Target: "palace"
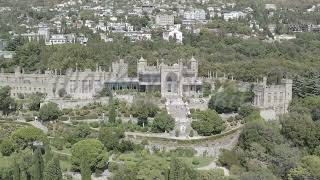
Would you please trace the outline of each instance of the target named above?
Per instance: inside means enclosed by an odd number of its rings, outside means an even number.
[[[90,99],[94,97],[105,87],[114,90],[120,90],[129,89],[141,92],[146,92],[155,91],[160,92],[163,97],[201,97],[203,84],[205,82],[210,82],[214,88],[214,80],[225,80],[228,78],[218,78],[216,73],[214,78],[210,72],[209,78],[198,77],[198,61],[193,57],[185,64],[180,61],[172,65],[168,65],[163,63],[158,63],[154,66],[148,65],[148,61],[141,57],[137,63],[137,77],[128,77],[128,64],[121,60],[117,62],[113,62],[108,71],[104,71],[97,65],[95,72],[89,69],[82,71],[69,69],[63,74],[56,71],[47,70],[43,73],[36,73],[30,74],[26,73],[20,67],[16,67],[14,73],[0,73],[0,86],[11,86],[11,96],[18,97],[21,95],[26,95],[38,92],[46,94],[47,99],[61,98],[62,94],[74,99]],[[255,95],[253,105],[262,110],[271,110],[277,114],[282,114],[287,113],[289,104],[292,99],[292,80],[287,79],[283,79],[279,85],[267,85],[267,80],[265,77],[262,82],[252,83],[246,83],[253,86],[253,91]]]
[[[13,97],[17,97],[22,94],[23,95],[31,94],[37,92],[46,94],[48,99],[57,98],[59,97],[61,91],[73,98],[80,99],[85,99],[94,97],[104,86],[114,90],[133,89],[141,92],[150,91],[160,91],[163,96],[169,95],[188,96],[201,94],[202,82],[198,77],[198,63],[196,59],[192,58],[187,66],[184,66],[182,62],[168,66],[162,63],[156,66],[149,66],[146,60],[142,58],[137,62],[137,70],[138,76],[133,78],[128,77],[128,64],[121,60],[117,62],[113,62],[108,72],[101,70],[101,67],[97,66],[95,71],[88,69],[83,71],[68,69],[65,74],[57,73],[57,70],[47,70],[43,73],[36,73],[30,74],[26,73],[20,67],[16,67],[14,73],[0,73],[0,86],[11,86],[11,94]]]

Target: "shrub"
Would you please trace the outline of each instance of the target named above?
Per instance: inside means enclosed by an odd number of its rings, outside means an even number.
[[[0,146],[0,150],[3,156],[10,156],[16,149],[16,145],[14,141],[10,138],[7,138],[3,140]]]
[[[194,135],[194,131],[192,130],[190,130],[189,135],[191,137],[195,136]]]
[[[56,149],[57,147],[57,150],[63,150],[64,143],[65,143],[63,139],[59,138],[54,138],[52,144]]]
[[[60,117],[59,116],[59,120],[64,121],[68,121],[69,120],[69,116],[65,115],[64,115]]]
[[[27,113],[23,115],[23,118],[28,122],[35,120],[34,119],[33,114],[29,113]]]
[[[62,113],[65,115],[71,115],[73,113],[73,109],[67,108],[63,109],[62,108]]]
[[[179,147],[176,149],[171,151],[171,154],[172,152],[175,156],[182,157],[193,157],[195,155],[196,151],[194,149],[190,148],[185,148]]]
[[[201,162],[197,159],[195,157],[192,161],[192,164],[195,165],[199,165],[200,163]]]
[[[179,137],[180,132],[177,128],[175,131],[175,137]]]
[[[66,143],[65,147],[68,149],[72,147],[71,143]]]
[[[117,171],[119,168],[117,162],[110,161],[112,162],[109,162],[108,166],[108,170],[111,172]]]
[[[143,139],[141,142],[142,145],[148,145],[149,143],[147,139]]]
[[[88,114],[84,116],[88,119],[98,119],[99,116],[98,115],[96,112],[91,112]]]
[[[89,124],[91,125],[90,126],[93,128],[98,128],[100,124],[98,123],[100,122],[93,122]]]

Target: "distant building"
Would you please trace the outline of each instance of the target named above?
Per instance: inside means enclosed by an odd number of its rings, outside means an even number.
[[[129,37],[132,41],[137,41],[150,40],[152,39],[152,35],[151,33],[147,33],[142,31],[127,31],[129,32],[125,32],[124,35],[125,37]]]
[[[54,45],[70,43],[75,43],[76,41],[76,36],[73,34],[54,34],[50,36],[49,40],[44,43],[47,45]]]
[[[273,11],[277,10],[277,8],[276,4],[265,4],[265,9],[268,10],[273,10]]]
[[[206,14],[205,10],[201,9],[192,9],[194,10],[186,11],[185,11],[183,16],[185,20],[205,20],[206,18]]]
[[[152,13],[155,8],[155,6],[151,4],[144,4],[146,5],[142,5],[142,11],[147,13],[150,14]]]
[[[274,40],[276,41],[280,41],[278,42],[289,40],[296,39],[296,36],[295,35],[281,34],[282,35],[278,35],[274,36]]]
[[[174,24],[174,16],[172,15],[168,15],[162,14],[164,15],[157,15],[155,19],[155,21],[156,25],[161,26],[175,25]]]
[[[243,12],[239,11],[231,11],[233,12],[228,12],[223,14],[223,17],[225,21],[233,20],[237,20],[241,18],[245,18],[247,14]]]
[[[174,28],[174,29],[167,31],[163,32],[163,39],[169,41],[171,39],[176,40],[177,43],[182,43],[183,39],[183,34],[178,28]]]
[[[49,39],[50,34],[49,29],[47,26],[42,26],[41,28],[40,26],[37,33],[32,32],[30,33],[24,33],[20,35],[22,37],[28,40],[29,42],[34,41],[40,42],[41,40],[45,41]]]

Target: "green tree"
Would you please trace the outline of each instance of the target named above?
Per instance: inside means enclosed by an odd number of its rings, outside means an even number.
[[[3,139],[0,146],[1,152],[3,156],[9,156],[17,149],[17,145],[15,143],[11,138],[7,137],[8,138]]]
[[[62,177],[62,173],[59,160],[59,159],[55,157],[53,158],[48,162],[47,162],[46,166],[44,170],[44,179],[47,180],[60,180],[64,179]]]
[[[41,93],[36,93],[32,94],[28,99],[29,99],[29,105],[28,105],[30,110],[33,111],[39,111],[40,107],[40,105],[43,101],[45,97],[45,95]]]
[[[302,160],[303,166],[310,172],[312,177],[316,179],[320,179],[320,170],[319,172],[320,166],[320,158],[317,156],[305,156],[307,157],[303,157]]]
[[[112,175],[111,180],[129,180],[136,179],[138,170],[134,167],[130,166],[128,166],[124,164],[125,165],[120,165],[119,169],[113,173],[113,177]]]
[[[45,143],[44,148],[45,152],[44,159],[46,163],[47,163],[52,160],[53,156],[53,154],[51,150],[50,145],[46,144]]]
[[[191,123],[192,128],[198,132],[198,134],[202,135],[207,136],[214,134],[218,134],[222,132],[225,129],[224,122],[217,113],[213,110],[208,109],[208,110],[205,111],[195,112],[192,118],[196,120]]]
[[[113,150],[117,149],[119,145],[120,139],[124,137],[124,131],[122,128],[118,127],[104,127],[100,128],[98,139],[103,143],[107,150]]]
[[[262,180],[276,180],[278,179],[275,175],[274,176],[270,170],[264,169],[265,170],[261,170],[256,172],[247,172],[242,174],[239,179],[242,180],[253,180],[257,179]]]
[[[176,158],[174,158],[171,160],[169,174],[168,179],[171,180],[182,180],[180,179],[189,180],[196,179],[197,177],[196,172],[189,167],[183,162],[180,160]]]
[[[135,101],[132,105],[131,109],[133,116],[138,118],[138,124],[141,125],[147,125],[148,123],[147,118],[150,117],[155,117],[155,116],[159,110],[159,108],[153,103],[149,101],[143,100],[140,99],[140,100]]]
[[[44,163],[42,156],[41,149],[39,148],[37,148],[34,153],[33,155],[32,162],[33,166],[32,164],[32,179],[35,180],[41,180],[43,179]]]
[[[5,87],[0,88],[0,111],[1,111],[6,115],[15,110],[16,104],[13,98],[10,97],[10,92],[11,88],[9,86],[5,86]]]
[[[212,89],[211,84],[207,83],[204,83],[203,86],[203,96],[205,97],[209,97],[207,96],[211,95],[211,91]]]
[[[19,165],[15,160],[13,170],[13,180],[20,180],[20,176],[22,176],[20,174],[20,170]]]
[[[91,170],[89,164],[85,155],[84,155],[81,160],[80,167],[81,175],[81,179],[84,180],[91,180]]]
[[[305,114],[291,113],[281,119],[283,120],[281,121],[282,127],[282,133],[294,143],[299,146],[309,148],[312,152],[314,148],[316,148],[320,143],[320,137],[319,128],[320,126],[313,121],[310,115]]]
[[[29,42],[31,43],[27,43],[17,49],[15,59],[18,64],[19,65],[27,70],[33,71],[37,70],[37,66],[38,68],[40,64],[40,58],[41,48],[39,43],[33,42]]]
[[[152,131],[155,132],[167,132],[173,129],[175,125],[175,121],[166,111],[162,111],[164,112],[161,112],[156,115],[152,124]]]
[[[233,85],[229,85],[223,89],[225,90],[217,93],[213,96],[212,96],[208,103],[208,108],[213,109],[219,113],[228,113],[237,112],[240,107],[251,103],[253,97],[253,93],[251,92],[241,92],[237,90],[236,89]]]
[[[197,179],[200,180],[228,180],[229,178],[225,176],[225,174],[223,170],[221,169],[212,169],[214,170],[209,170],[199,171],[199,173],[197,174],[199,174]]]
[[[94,170],[99,169],[103,170],[105,168],[108,157],[103,145],[99,140],[93,139],[87,139],[78,142],[72,146],[71,153],[72,153],[71,160],[72,165],[72,169],[75,170],[79,171],[81,168],[81,162],[83,157],[86,156],[87,159],[86,162],[91,170],[96,171]]]
[[[240,161],[236,155],[233,151],[223,149],[221,154],[219,156],[219,162],[224,166],[228,167],[229,169],[233,166],[240,166]]]
[[[29,146],[34,142],[36,141],[41,142],[45,144],[49,141],[48,140],[45,134],[39,129],[32,127],[26,127],[15,130],[12,134],[11,137],[14,142],[15,143],[17,144],[19,148],[24,149]]]
[[[45,121],[49,121],[58,119],[58,117],[62,115],[62,113],[60,109],[56,103],[48,102],[50,103],[45,104],[41,107],[39,111],[40,119]]]
[[[73,136],[78,139],[82,139],[87,137],[91,134],[91,130],[89,126],[86,124],[82,124],[78,126],[77,126],[73,133]]]
[[[115,123],[116,121],[116,115],[117,117],[116,112],[116,106],[114,102],[112,101],[110,105],[109,106],[108,119],[110,123]]]
[[[298,168],[294,168],[290,169],[289,173],[288,174],[288,180],[293,180],[306,179],[310,179],[311,177],[310,171],[309,173],[308,170],[302,167],[296,167]]]

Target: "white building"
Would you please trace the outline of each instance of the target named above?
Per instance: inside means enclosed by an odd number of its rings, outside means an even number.
[[[155,19],[155,21],[156,25],[161,26],[174,25],[174,16],[172,15],[167,15],[163,14],[165,15],[157,15]]]
[[[206,18],[206,14],[205,10],[201,9],[192,9],[194,10],[186,11],[185,10],[183,17],[184,15],[184,19],[189,20],[205,20]]]
[[[133,41],[140,41],[147,40],[151,40],[152,36],[151,33],[147,33],[142,31],[128,31],[130,32],[126,32],[125,31],[124,36],[129,38]]]
[[[238,20],[240,18],[244,18],[247,14],[243,12],[239,11],[231,11],[233,12],[224,13],[224,19],[225,21],[234,20]]]
[[[180,32],[178,28],[175,28],[175,29],[163,32],[163,39],[169,41],[171,39],[175,39],[177,43],[182,43],[183,39],[183,33],[181,31]]]
[[[49,40],[44,43],[47,45],[55,45],[60,44],[71,43],[75,43],[76,38],[74,34],[54,34],[50,36]]]

